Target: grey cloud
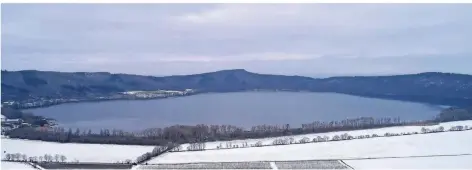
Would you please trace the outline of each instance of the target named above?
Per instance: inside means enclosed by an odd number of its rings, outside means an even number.
[[[312,4],[308,5],[284,4],[275,5],[209,4],[191,4],[187,5],[171,4],[2,4],[2,68],[15,70],[24,69],[34,69],[68,71],[105,71],[144,74],[175,74],[210,71],[232,68],[243,68],[270,73],[282,73],[279,68],[283,66],[292,68],[281,69],[288,74],[370,74],[431,71],[443,71],[472,73],[471,69],[463,65],[461,61],[471,61],[472,50],[469,46],[472,42],[472,5],[428,4]]]

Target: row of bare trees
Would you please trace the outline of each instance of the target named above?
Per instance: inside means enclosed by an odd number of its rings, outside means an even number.
[[[55,154],[54,155],[46,154],[43,156],[29,156],[29,158],[26,154],[16,153],[6,153],[4,159],[4,160],[8,161],[12,161],[31,162],[63,162],[67,161],[67,157],[65,155]]]
[[[175,143],[169,143],[163,146],[155,146],[151,152],[147,152],[140,156],[136,159],[136,163],[142,163],[147,161],[154,157],[158,156],[166,152],[174,149],[180,147],[180,145]]]
[[[200,143],[211,141],[250,139],[302,134],[364,129],[394,126],[403,125],[429,123],[426,121],[408,122],[402,121],[398,118],[379,118],[379,119],[364,117],[337,121],[323,122],[317,121],[310,123],[304,124],[300,127],[292,127],[288,124],[282,125],[259,125],[246,129],[230,125],[211,125],[199,124],[194,126],[182,125],[178,125],[162,128],[152,128],[137,132],[126,132],[122,130],[112,129],[103,129],[96,132],[91,130],[71,129],[67,130],[61,127],[45,128],[20,128],[9,131],[7,135],[13,138],[17,138],[59,142],[91,143],[114,144],[154,145],[163,146],[170,142],[175,143],[197,143],[189,149],[191,150],[199,150],[204,147]],[[281,144],[281,141],[276,142]]]
[[[204,150],[206,148],[206,144],[204,142],[201,142],[197,143],[190,143],[188,147],[187,148],[188,151],[193,151]]]
[[[446,130],[443,126],[439,126],[439,127],[435,129],[431,129],[423,127],[421,130],[421,133],[429,133],[444,132]],[[448,129],[448,131],[456,131],[471,130],[472,128],[472,127],[467,126],[457,125],[458,126],[453,126]]]
[[[296,140],[292,137],[282,137],[274,139],[271,144],[264,146],[277,145],[281,145],[298,144],[314,142],[315,143],[319,142],[338,141],[344,140],[361,139],[381,137],[380,135],[376,134],[368,135],[370,134],[362,135],[352,136],[347,133],[344,133],[340,135],[335,135],[331,138],[328,136],[317,136],[310,140],[310,138],[306,137]],[[387,132],[383,134],[383,137],[399,136],[406,135],[410,135],[423,133],[431,133],[444,132],[447,130],[442,126],[436,127],[438,128],[431,129],[424,127],[421,130],[421,132],[407,132],[397,133]],[[226,146],[221,143],[215,149],[230,149],[244,147],[258,147],[263,146],[262,143],[260,140],[256,144],[252,144],[248,145],[247,142],[242,143],[232,142],[226,142]],[[459,125],[457,126],[452,126],[448,131],[455,131],[472,130],[472,127]]]

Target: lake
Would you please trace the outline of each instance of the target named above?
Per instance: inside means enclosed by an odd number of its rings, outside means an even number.
[[[360,97],[333,93],[287,92],[239,92],[237,93],[213,93],[174,98],[151,100],[131,100],[111,101],[91,103],[80,103],[66,104],[45,108],[31,109],[26,111],[36,114],[57,119],[61,126],[76,128],[97,130],[103,128],[113,128],[131,131],[154,127],[163,127],[178,124],[184,125],[207,124],[229,124],[244,127],[262,124],[290,124],[294,126],[299,126],[303,123],[308,123],[316,120],[323,121],[341,120],[346,118],[369,117],[399,117],[403,120],[420,120],[429,119],[440,113],[440,107],[431,106],[426,104]]]

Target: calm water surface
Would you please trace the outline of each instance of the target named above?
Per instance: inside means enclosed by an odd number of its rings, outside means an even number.
[[[54,118],[58,120],[62,126],[87,129],[114,128],[126,130],[138,130],[153,127],[162,127],[177,124],[193,125],[202,123],[207,124],[228,124],[246,127],[259,124],[284,124],[288,123],[294,126],[298,126],[302,123],[307,123],[316,120],[324,121],[339,120],[364,116],[373,117],[400,117],[404,120],[422,120],[431,118],[439,113],[440,108],[417,103],[367,98],[331,93],[283,92],[242,92],[238,93],[223,93],[203,94],[185,97],[154,100],[126,101],[113,101],[93,103],[84,103],[66,104],[45,108],[26,110],[35,114]]]

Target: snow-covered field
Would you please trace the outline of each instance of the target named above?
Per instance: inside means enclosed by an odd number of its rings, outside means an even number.
[[[453,126],[457,126],[459,125],[472,127],[472,123],[471,119],[466,121],[458,121],[452,122],[442,123],[438,125],[428,126],[402,126],[392,127],[373,129],[360,130],[350,131],[346,131],[332,132],[311,134],[299,135],[289,136],[294,138],[296,142],[304,137],[309,137],[310,141],[315,137],[319,136],[324,137],[322,136],[327,136],[331,138],[336,135],[341,135],[347,133],[352,136],[367,135],[378,134],[376,135],[383,136],[386,132],[390,133],[415,132],[421,132],[421,128],[424,127],[430,129],[435,129],[439,127],[439,126],[443,126],[445,130],[449,130]],[[233,145],[238,145],[241,147],[244,142],[247,142],[248,145],[254,144],[259,141],[261,141],[263,145],[271,145],[273,141],[278,138],[266,138],[262,139],[256,139],[240,140],[226,141],[206,142],[206,149],[216,149],[218,145],[226,146],[226,143],[230,142]],[[182,149],[186,151],[188,144],[183,144]]]
[[[472,130],[464,131],[436,133],[400,136],[375,138],[328,142],[300,144],[272,146],[245,148],[166,153],[149,161],[150,164],[163,163],[184,163],[207,162],[232,162],[255,161],[279,161],[325,159],[341,159],[356,169],[401,168],[415,169],[428,168],[443,168],[472,169],[472,156],[442,157],[414,158],[400,158],[357,160],[348,160],[354,158],[396,157],[411,156],[439,155],[472,154]],[[153,146],[110,145],[100,144],[77,144],[69,143],[65,144],[49,142],[1,138],[2,159],[6,153],[20,153],[29,156],[39,156],[59,154],[66,156],[68,161],[112,163],[129,159],[133,160],[144,153],[152,151]],[[317,136],[327,136],[331,137],[347,133],[352,136],[377,134],[381,136],[386,133],[419,132],[423,126],[405,126],[376,129],[312,134],[293,136],[296,140],[306,137],[313,138]],[[432,126],[425,126],[432,130],[442,125],[446,130],[453,126],[461,125],[472,127],[472,121],[458,121]],[[261,141],[265,144],[271,144],[275,138],[257,139],[232,141],[232,145],[245,143],[252,144]],[[27,164],[8,163],[4,165],[18,169],[31,168]],[[215,148],[221,143],[224,147],[227,142],[211,142],[206,144],[207,148]],[[4,166],[2,161],[2,169],[9,169]],[[26,166],[16,168],[13,166]]]
[[[472,169],[472,156],[443,156],[441,157],[431,157],[409,158],[380,159],[362,160],[345,160],[344,162],[352,167],[357,170],[362,169],[423,169]]]
[[[152,152],[153,146],[120,145],[100,144],[87,144],[65,143],[59,143],[38,141],[15,139],[3,138],[1,139],[2,159],[3,159],[5,155],[4,151],[7,153],[17,153],[26,154],[28,157],[33,156],[43,156],[46,154],[54,155],[55,154],[65,155],[67,157],[67,161],[73,161],[77,160],[80,162],[94,162],[113,163],[125,161],[126,159],[135,160],[139,156],[147,152]]]
[[[29,165],[25,163],[15,162],[10,162],[2,161],[1,164],[1,170],[36,170],[36,169]]]
[[[149,161],[149,163],[178,163],[201,162],[224,162],[247,161],[294,160],[327,159],[344,159],[355,158],[378,157],[390,157],[411,156],[434,155],[461,154],[472,154],[472,130],[467,131],[449,132],[400,136],[376,138],[341,141],[316,143],[259,147],[215,150],[184,152],[175,152],[167,153]],[[393,128],[383,129],[377,129],[366,131],[370,133],[391,132],[396,129],[395,133],[406,132]],[[457,122],[442,124],[447,130],[447,125],[464,125],[470,122]],[[401,129],[410,130],[421,129],[421,127],[396,127]],[[361,134],[365,134],[357,131],[349,132],[350,135]]]

